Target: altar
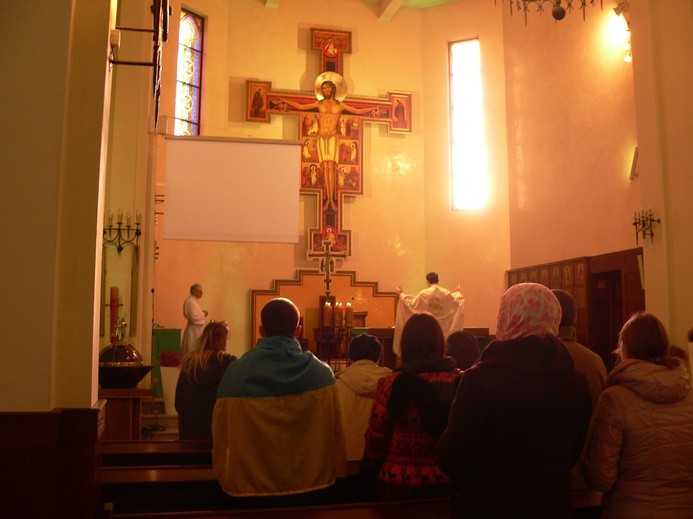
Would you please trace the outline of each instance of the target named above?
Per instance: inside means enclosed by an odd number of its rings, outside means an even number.
[[[331,319],[326,327],[324,307],[325,299],[325,274],[317,270],[299,270],[293,280],[274,280],[270,290],[251,290],[251,347],[255,346],[259,338],[260,312],[263,306],[270,300],[277,297],[285,297],[293,301],[300,310],[303,321],[303,333],[299,339],[311,351],[322,360],[335,359],[346,359],[350,338],[357,334],[368,330],[382,340],[393,332],[398,296],[397,292],[383,292],[379,290],[378,283],[358,280],[354,271],[343,271],[332,273],[329,299],[331,304],[351,307],[351,316],[348,320],[345,313],[342,321]]]

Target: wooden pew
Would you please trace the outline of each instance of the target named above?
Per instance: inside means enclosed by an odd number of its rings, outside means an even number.
[[[186,481],[215,481],[212,469],[211,452],[212,444],[210,440],[173,440],[171,441],[121,441],[103,442],[101,448],[101,485],[110,485],[132,483],[144,483]]]
[[[231,510],[215,510],[180,512],[170,512],[126,514],[112,514],[112,518],[119,518],[136,517],[140,519],[199,519],[245,518],[280,519],[292,518],[311,519],[410,519],[448,519],[451,515],[451,499],[423,499],[417,500],[376,503],[350,503],[334,505]]]
[[[234,498],[222,492],[213,474],[211,456],[212,442],[203,440],[187,441],[111,441],[102,443],[100,475],[101,495],[104,511],[102,519],[137,517],[146,519],[185,518],[260,517],[267,519],[282,517],[300,517],[310,519],[346,518],[353,519],[400,519],[404,517],[423,517],[428,518],[449,517],[451,512],[451,499],[416,500],[384,503],[369,502],[358,478],[352,477],[339,479],[334,487],[316,495],[312,502],[303,503],[280,497],[266,499]],[[599,518],[600,507],[589,496],[574,492],[573,500],[576,519]],[[349,474],[355,474],[355,464],[351,464]]]

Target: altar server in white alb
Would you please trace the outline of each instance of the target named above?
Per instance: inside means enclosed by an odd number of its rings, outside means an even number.
[[[185,300],[183,306],[183,314],[187,321],[183,336],[181,350],[183,354],[197,349],[199,345],[199,339],[206,325],[207,310],[203,310],[198,300],[203,296],[203,291],[201,285],[196,283],[190,287],[190,294]]]
[[[399,295],[393,341],[393,351],[400,358],[400,344],[403,327],[409,318],[416,313],[427,312],[431,313],[439,323],[446,338],[454,331],[462,330],[464,326],[464,305],[465,301],[460,291],[459,284],[454,292],[440,286],[438,273],[430,271],[426,276],[428,287],[422,290],[416,295],[405,294],[400,286],[395,287]]]

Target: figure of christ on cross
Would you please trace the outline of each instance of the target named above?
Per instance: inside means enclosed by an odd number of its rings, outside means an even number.
[[[323,72],[316,80],[316,101],[308,104],[301,104],[281,97],[279,101],[296,110],[305,111],[318,109],[318,158],[323,168],[324,182],[324,191],[323,208],[332,207],[336,212],[338,203],[337,188],[337,167],[339,160],[339,137],[338,126],[341,113],[346,112],[357,115],[374,114],[376,107],[358,108],[352,107],[343,102],[344,94],[338,95],[337,85],[343,84],[343,78],[335,72]]]

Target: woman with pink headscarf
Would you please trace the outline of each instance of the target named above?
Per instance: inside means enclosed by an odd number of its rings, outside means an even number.
[[[522,283],[512,287],[502,296],[496,327],[497,339],[487,346],[476,363],[463,373],[451,412],[448,425],[439,442],[437,456],[439,465],[459,486],[454,499],[453,518],[503,518],[524,517],[557,519],[572,517],[570,470],[579,458],[591,416],[591,398],[585,376],[575,369],[569,352],[557,336],[561,313],[559,302],[548,288],[535,283]]]

